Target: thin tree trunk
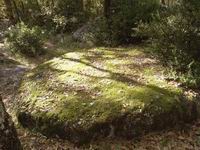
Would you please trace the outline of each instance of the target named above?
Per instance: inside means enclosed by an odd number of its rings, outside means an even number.
[[[17,6],[15,1],[14,0],[12,1],[13,3],[14,9],[13,10],[16,15],[15,21],[19,21],[17,22],[21,21],[20,11],[19,10]]]
[[[167,5],[166,4],[165,0],[161,0],[161,4],[163,5]]]
[[[6,111],[1,96],[0,97],[0,149],[3,150],[22,150],[21,144],[17,136],[17,133],[13,123],[10,117]]]
[[[108,29],[109,34],[109,38],[112,42],[112,36],[111,23],[112,23],[111,18],[111,0],[104,0],[104,16],[106,19],[106,21]]]
[[[6,7],[6,14],[8,18],[11,22],[13,25],[15,22],[15,18],[13,12],[12,1],[10,0],[4,0],[4,3]]]
[[[110,10],[111,4],[111,0],[104,0],[104,14],[105,18],[109,19],[110,17]]]

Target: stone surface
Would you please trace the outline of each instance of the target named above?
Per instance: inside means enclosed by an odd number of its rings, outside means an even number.
[[[42,64],[30,71],[23,77],[16,99],[18,109],[17,114],[18,119],[22,126],[42,133],[48,136],[57,136],[68,139],[74,143],[86,143],[94,139],[101,137],[110,137],[115,136],[129,138],[145,134],[152,131],[159,130],[190,122],[196,119],[197,112],[196,108],[195,101],[187,99],[183,94],[183,89],[175,84],[166,81],[163,73],[163,69],[155,60],[150,58],[143,52],[146,48],[131,47],[127,48],[95,48],[74,52],[69,52],[57,58],[55,58]]]

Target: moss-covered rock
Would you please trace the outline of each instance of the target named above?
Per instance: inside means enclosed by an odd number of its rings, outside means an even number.
[[[184,96],[182,89],[173,84],[169,83],[164,79],[163,69],[155,60],[148,57],[141,51],[144,49],[137,48],[100,48],[92,49],[76,52],[70,52],[60,57],[49,61],[39,66],[28,73],[24,78],[19,89],[19,93],[17,96],[18,107],[17,116],[20,123],[25,127],[41,132],[46,135],[51,136],[57,135],[63,138],[66,138],[75,143],[84,143],[89,141],[94,138],[101,136],[113,136],[132,137],[143,134],[150,131],[162,129],[168,127],[172,127],[177,124],[193,121],[197,116],[195,101]]]

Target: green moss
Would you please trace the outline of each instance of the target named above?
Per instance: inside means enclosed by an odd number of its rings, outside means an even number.
[[[19,109],[19,113],[28,113],[36,122],[40,122],[39,130],[48,130],[48,128],[67,128],[67,131],[76,130],[86,131],[88,135],[91,128],[92,129],[99,124],[112,124],[121,118],[128,114],[131,114],[133,122],[135,121],[134,117],[144,113],[151,114],[150,116],[154,118],[160,114],[167,114],[172,112],[177,105],[181,109],[183,105],[179,105],[181,102],[185,103],[185,99],[183,99],[183,93],[182,89],[168,83],[163,77],[162,68],[156,61],[147,57],[143,52],[133,48],[118,48],[114,49],[102,48],[97,48],[76,52],[70,52],[60,57],[51,60],[39,66],[31,71],[25,76],[21,86],[18,98],[22,107]],[[49,120],[53,120],[56,125],[51,124]],[[22,125],[25,120],[21,119]]]

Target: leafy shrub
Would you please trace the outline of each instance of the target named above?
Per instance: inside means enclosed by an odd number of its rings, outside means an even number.
[[[104,17],[100,17],[96,19],[95,22],[94,21],[91,27],[91,32],[93,36],[92,36],[94,40],[94,43],[97,45],[109,45],[113,44],[113,42],[111,38],[112,38],[111,35],[111,31],[110,31],[107,23],[105,18]]]
[[[22,1],[16,2],[16,3],[19,13],[20,20],[32,26],[40,26],[46,29],[52,30],[57,33],[59,32],[63,32],[67,31],[69,32],[75,29],[83,22],[84,16],[83,12],[84,13],[81,3],[82,5],[82,0],[55,0],[51,1],[47,0],[40,0],[34,1],[28,0],[24,0]]]
[[[20,23],[12,27],[7,31],[6,35],[7,39],[6,41],[9,47],[12,52],[18,52],[24,55],[29,56],[36,56],[41,54],[44,52],[42,46],[42,33],[43,31],[38,27],[34,27],[30,28],[26,25],[24,23]]]
[[[159,58],[164,65],[168,66],[178,73],[177,74],[185,83],[190,84],[197,85],[200,80],[200,67],[199,69],[200,61],[200,1],[194,0],[180,0],[174,7],[157,15],[154,21],[151,25],[144,26],[141,28],[143,32],[153,39],[153,42],[157,51]]]
[[[112,40],[121,43],[128,42],[128,43],[137,38],[135,32],[134,28],[135,30],[138,26],[138,23],[141,22],[150,22],[154,13],[156,13],[159,7],[159,4],[157,0],[150,0],[152,1],[146,0],[117,0],[112,4],[111,13],[111,19],[110,23],[111,35]]]
[[[95,43],[95,44],[100,45],[104,44],[105,45],[112,45],[128,43],[133,42],[140,39],[136,33],[136,30],[138,26],[139,22],[150,22],[152,19],[153,14],[157,11],[159,7],[158,2],[157,0],[151,0],[153,1],[145,0],[123,0],[125,1],[118,0],[114,0],[116,1],[112,1],[112,5],[110,9],[110,15],[108,19],[104,17],[98,17],[91,23],[90,24],[90,28],[84,36],[88,39],[89,39]]]
[[[111,44],[111,40],[109,38],[109,32],[108,27],[106,21],[104,17],[97,17],[94,21],[90,22],[89,22],[83,26],[73,33],[73,39],[74,39],[81,42],[87,43],[92,46],[93,45],[109,45]]]
[[[126,1],[116,0],[118,1],[113,1],[113,3],[110,12],[111,10],[110,18],[109,16],[108,20],[104,17],[99,17],[94,20],[91,24],[90,29],[87,35],[87,39],[93,40],[94,43],[98,45],[115,45],[127,43],[137,42],[140,38],[141,36],[137,34],[136,30],[140,22],[150,22],[154,13],[155,13],[158,8],[156,1],[157,0],[153,1],[141,0],[142,1],[136,0],[124,0]]]

